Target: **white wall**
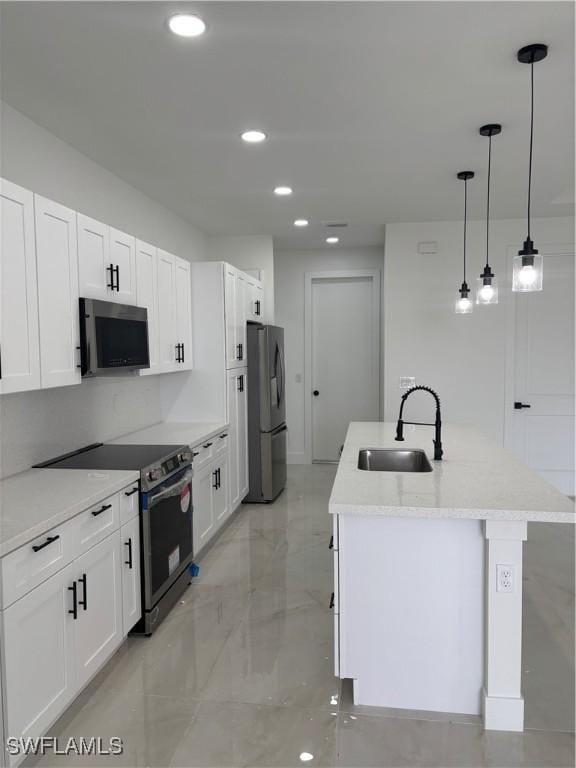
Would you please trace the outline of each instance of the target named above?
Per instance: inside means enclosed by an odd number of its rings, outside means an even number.
[[[293,251],[275,252],[275,273],[276,323],[285,328],[285,345],[287,384],[288,461],[292,463],[301,463],[305,461],[305,401],[306,395],[304,381],[304,293],[306,272],[346,269],[383,269],[383,248],[366,248],[348,249],[340,247],[331,250]]]
[[[206,238],[207,250],[207,258],[216,261],[225,261],[242,270],[262,270],[262,280],[264,292],[263,320],[270,324],[274,324],[275,310],[275,298],[274,261],[273,240],[272,236],[210,236]]]
[[[2,104],[0,118],[0,175],[18,184],[139,237],[189,260],[206,259],[204,237],[201,232],[7,105]],[[79,386],[1,396],[0,401],[0,477],[27,469],[31,464],[95,441],[106,440],[161,420],[161,387],[169,375],[162,376],[85,380]]]
[[[416,376],[416,384],[426,384],[437,390],[441,399],[444,422],[470,423],[499,442],[503,443],[505,403],[507,307],[512,298],[509,276],[507,281],[507,254],[511,248],[516,253],[525,238],[526,220],[502,220],[491,222],[490,263],[500,282],[499,305],[476,307],[470,315],[455,315],[454,304],[462,278],[462,222],[408,223],[386,225],[385,245],[384,300],[384,415],[386,420],[397,419],[401,391],[397,383],[400,376]],[[574,241],[574,222],[572,218],[535,219],[532,229],[535,245],[544,254],[547,246],[568,244]],[[468,284],[473,287],[485,260],[485,222],[471,222],[469,230]],[[410,403],[409,418],[429,420],[433,406],[428,395],[416,394]],[[417,244],[421,241],[437,241],[439,251],[434,255],[418,255]]]

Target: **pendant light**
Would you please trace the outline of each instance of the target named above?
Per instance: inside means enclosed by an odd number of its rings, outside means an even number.
[[[491,157],[492,137],[501,133],[502,127],[500,124],[488,124],[481,127],[479,130],[480,135],[488,137],[489,141],[488,150],[487,195],[486,220],[486,263],[483,271],[477,280],[476,297],[476,303],[485,305],[498,303],[498,287],[497,280],[489,264],[489,230],[490,208],[491,161]]]
[[[527,236],[522,248],[513,260],[513,283],[512,290],[516,292],[542,291],[543,263],[542,257],[534,246],[531,236],[530,226],[531,220],[531,190],[532,168],[534,108],[534,63],[541,61],[547,56],[548,48],[543,44],[532,44],[519,49],[517,56],[519,62],[530,65],[531,99],[529,159],[527,217]]]
[[[464,181],[464,222],[463,245],[463,281],[459,290],[460,296],[455,303],[455,312],[459,314],[466,314],[472,312],[473,304],[469,296],[470,290],[466,281],[466,254],[467,232],[467,182],[474,177],[474,172],[470,171],[462,171],[457,174],[457,178]]]

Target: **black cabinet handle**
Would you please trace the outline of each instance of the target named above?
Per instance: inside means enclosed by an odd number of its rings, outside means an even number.
[[[110,265],[106,268],[106,272],[110,272],[109,281],[107,284],[107,288],[111,290],[115,290],[114,281],[114,266],[111,262]]]
[[[87,608],[87,577],[85,573],[78,581],[82,583],[83,587],[83,599],[78,601],[78,605],[82,606],[86,612]]]
[[[199,455],[199,452],[197,451],[192,453],[193,458]]]
[[[238,386],[237,388],[239,392],[243,392],[244,390],[244,375],[242,375],[238,377]]]
[[[259,316],[261,315],[261,304],[260,300],[256,300],[256,310],[255,314]]]
[[[334,541],[334,536],[332,535],[330,539],[329,545],[329,549],[333,549]]]
[[[329,607],[331,610],[334,606],[335,599],[335,595],[334,592],[332,592],[330,602]]]
[[[183,346],[179,343],[175,345],[176,353],[176,362],[178,363],[183,362],[183,359],[181,353],[181,346]]]
[[[209,442],[205,444],[204,443],[203,448],[205,448],[206,449],[212,446],[213,443],[211,442]]]
[[[92,515],[96,517],[108,509],[109,509],[113,506],[110,504],[106,505],[104,505],[98,510],[96,510],[92,511]]]
[[[33,545],[32,548],[34,552],[38,552],[46,547],[50,544],[59,539],[60,537],[59,535],[56,535],[52,536],[48,536],[46,540],[46,541],[39,545]]]
[[[184,343],[181,343],[181,360],[180,362],[184,363],[185,361],[185,347]]]
[[[514,405],[514,409],[518,410],[527,408],[531,408],[531,404],[526,404],[515,400]]]
[[[116,279],[116,284],[115,289],[118,293],[120,290],[120,286],[119,269],[119,265],[116,265],[115,267]]]
[[[68,587],[68,591],[72,591],[73,599],[73,608],[68,610],[68,613],[73,615],[73,620],[77,620],[78,616],[77,589],[77,584],[75,580],[72,585],[73,586]]]
[[[218,481],[217,470],[216,470],[212,473],[214,480],[214,482],[212,487],[215,489],[218,489]]]
[[[240,342],[237,346],[237,360],[243,360],[243,344],[241,343]]]
[[[132,538],[130,537],[126,543],[125,541],[125,546],[129,547],[128,548],[128,560],[124,562],[126,563],[124,564],[128,565],[129,569],[133,569],[133,561],[132,542]]]
[[[319,390],[315,390],[314,389],[313,394],[315,397],[319,396]]]
[[[221,468],[219,468],[217,469],[218,477],[217,481],[218,483],[218,490],[221,486]]]
[[[129,497],[138,492],[139,488],[137,485],[135,488],[128,492],[125,492],[125,496],[128,497]]]
[[[219,436],[220,439],[224,439],[228,437],[228,433],[224,433]]]

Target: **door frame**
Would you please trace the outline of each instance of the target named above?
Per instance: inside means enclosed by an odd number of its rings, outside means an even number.
[[[518,246],[507,246],[506,255],[507,276],[506,285],[510,295],[510,300],[506,302],[506,344],[505,367],[504,408],[504,422],[503,427],[504,447],[513,453],[514,445],[514,416],[513,409],[509,406],[515,401],[516,343],[516,334],[517,330],[516,323],[516,311],[518,296],[511,290],[512,284],[512,278],[513,258],[518,254]],[[574,243],[542,244],[539,249],[542,256],[550,255],[555,256],[572,255],[576,253]],[[544,272],[547,265],[544,261]]]
[[[381,271],[366,269],[344,269],[340,270],[311,271],[305,273],[304,320],[304,377],[305,399],[304,426],[304,461],[308,464],[312,464],[312,312],[312,287],[314,281],[353,278],[368,278],[372,279],[373,303],[373,325],[374,331],[372,341],[373,356],[376,361],[376,387],[378,402],[378,419],[382,419],[382,399],[381,395],[382,379],[381,320]]]

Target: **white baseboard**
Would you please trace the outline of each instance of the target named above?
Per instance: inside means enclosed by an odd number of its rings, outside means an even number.
[[[502,697],[493,697],[487,696],[484,690],[483,696],[484,728],[488,730],[524,732],[524,701],[523,697],[514,698]]]
[[[304,452],[287,452],[287,464],[306,464],[310,463],[307,460]]]

